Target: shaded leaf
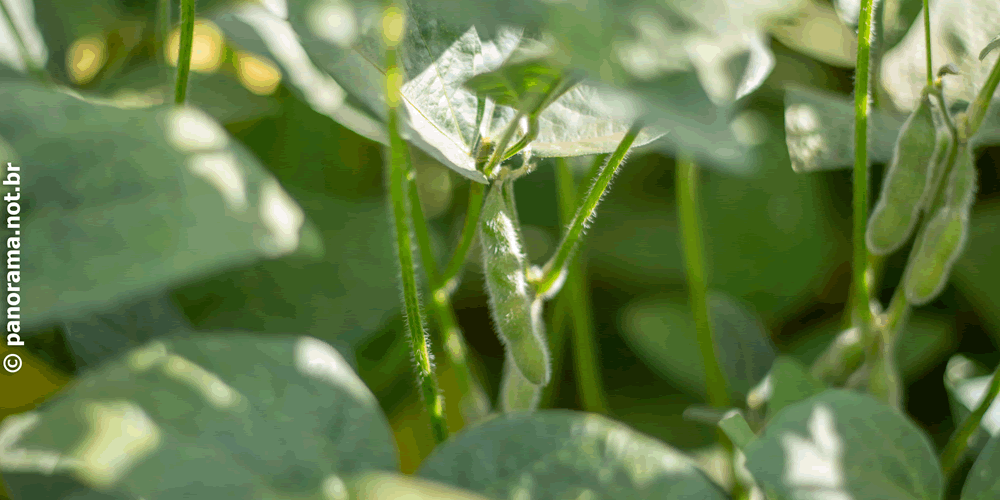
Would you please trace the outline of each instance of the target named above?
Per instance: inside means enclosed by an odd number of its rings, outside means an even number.
[[[830,498],[851,498],[856,500],[895,499],[939,500],[943,494],[943,482],[938,462],[929,438],[906,417],[868,396],[844,390],[829,390],[807,400],[787,407],[771,420],[760,437],[746,448],[746,467],[771,500],[777,500],[819,497]]]
[[[42,409],[6,419],[0,435],[0,467],[16,499],[65,498],[95,490],[103,494],[86,498],[329,498],[309,493],[343,488],[345,475],[371,470],[395,470],[398,464],[391,433],[376,400],[333,347],[309,337],[262,338],[243,334],[194,338],[172,337],[153,341],[82,377]]]
[[[979,455],[967,477],[962,490],[961,500],[986,500],[996,498],[1000,495],[1000,437],[993,437]]]
[[[538,412],[506,414],[469,428],[434,450],[417,471],[419,476],[461,487],[494,498],[510,498],[524,495],[529,498],[590,498],[597,500],[620,498],[651,499],[723,499],[727,497],[684,454],[616,422],[597,415],[561,410],[547,410]]]
[[[951,282],[973,306],[978,314],[985,322],[995,341],[1000,340],[1000,285],[995,278],[1000,271],[994,250],[1000,243],[1000,207],[996,202],[974,206],[970,221],[969,237],[964,251],[955,264]]]
[[[160,107],[143,110],[125,110],[21,81],[4,81],[0,89],[0,134],[13,151],[18,163],[23,212],[22,229],[29,236],[24,242],[22,268],[24,283],[23,329],[57,319],[71,319],[151,291],[178,284],[195,277],[265,257],[273,257],[298,252],[315,253],[319,248],[316,234],[306,222],[302,210],[242,146],[233,142],[219,125],[197,108]]]
[[[771,395],[768,401],[768,417],[772,417],[786,407],[804,400],[823,392],[826,388],[824,384],[815,378],[807,371],[806,367],[793,358],[786,356],[779,356],[774,362],[768,376],[771,386]]]

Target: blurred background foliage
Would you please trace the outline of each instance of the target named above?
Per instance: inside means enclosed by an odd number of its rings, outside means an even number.
[[[414,471],[433,444],[413,380],[413,369],[403,332],[383,186],[381,147],[318,113],[286,81],[277,62],[232,41],[209,18],[221,1],[198,1],[203,17],[196,29],[190,101],[220,121],[278,179],[320,232],[327,253],[320,259],[296,255],[229,270],[171,289],[168,298],[198,330],[241,329],[255,332],[310,334],[356,355],[353,362],[387,414],[395,432],[404,472]],[[705,169],[703,195],[711,286],[739,318],[732,324],[733,335],[764,334],[738,356],[751,372],[780,352],[808,364],[842,327],[850,277],[850,173],[844,169],[794,173],[785,141],[785,90],[789,86],[848,98],[852,83],[853,47],[849,1],[810,0],[800,16],[769,29],[775,66],[760,88],[736,103],[745,140],[754,145],[752,174],[741,176]],[[713,443],[714,429],[681,416],[687,406],[704,403],[699,365],[687,363],[694,348],[685,306],[686,288],[675,212],[673,158],[650,146],[633,152],[599,210],[582,252],[592,299],[601,368],[612,417],[681,448],[698,450]],[[908,389],[907,410],[941,446],[954,426],[943,381],[947,357],[958,351],[989,367],[1000,362],[1000,269],[992,249],[1000,245],[1000,180],[995,165],[1000,149],[992,147],[981,150],[973,236],[952,283],[938,300],[916,312],[902,342],[900,357]],[[155,0],[35,0],[36,16],[49,50],[47,69],[58,82],[137,106],[171,101],[171,53],[156,53]],[[29,348],[38,360],[27,360],[14,390],[5,388],[0,417],[32,408],[83,368],[70,352],[66,338],[72,323],[34,332]],[[499,388],[503,352],[491,325],[478,259],[471,260],[453,301],[480,374],[494,396]],[[469,181],[418,152],[418,182],[441,258],[454,242],[464,214]],[[554,248],[559,232],[553,161],[547,160],[517,184],[517,198],[531,260],[539,264]],[[882,1],[882,53],[899,43],[920,11],[919,0]],[[581,409],[567,343],[564,359],[545,398],[552,407]],[[437,357],[452,430],[461,427],[456,383],[443,355]],[[887,262],[881,298],[885,304],[899,279],[907,254],[901,251]],[[553,338],[569,338],[567,321],[555,321],[551,305],[547,311]],[[876,105],[887,113],[899,113],[880,85]],[[592,157],[570,159],[582,181]],[[877,193],[883,165],[874,164],[872,192]],[[433,331],[434,349],[440,349],[440,337]]]

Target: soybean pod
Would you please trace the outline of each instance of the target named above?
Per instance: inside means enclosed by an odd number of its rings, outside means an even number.
[[[532,319],[532,307],[533,293],[530,289],[526,277],[526,262],[519,225],[513,204],[513,189],[505,175],[501,174],[500,178],[492,184],[485,200],[480,225],[480,238],[489,304],[497,332],[515,366],[526,380],[534,385],[543,386],[548,382],[550,375],[549,353],[543,333]]]
[[[870,252],[876,255],[886,255],[900,248],[911,235],[918,217],[932,174],[932,166],[938,143],[930,97],[926,88],[919,104],[903,125],[895,143],[893,155],[883,182],[879,199],[870,217],[866,231],[866,242]]]
[[[500,394],[500,408],[504,413],[523,410],[535,410],[539,403],[542,391],[542,386],[533,384],[525,378],[517,367],[512,355],[508,352],[504,363]],[[542,320],[542,301],[539,297],[532,302],[531,316],[535,331],[542,332],[544,328]]]
[[[975,198],[977,174],[974,159],[968,145],[963,144],[957,153],[956,160],[948,179],[947,194],[943,204],[935,209],[934,215],[927,224],[914,249],[903,280],[903,285],[907,300],[914,305],[923,305],[937,297],[943,289],[948,280],[951,269],[963,250],[969,232],[969,215]]]

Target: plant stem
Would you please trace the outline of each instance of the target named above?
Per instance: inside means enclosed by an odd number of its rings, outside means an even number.
[[[992,97],[1000,81],[1000,57],[994,64],[988,77],[973,102],[969,105],[964,128],[965,136],[961,139],[968,139],[974,136],[981,124],[991,103]]]
[[[642,127],[636,124],[629,129],[615,150],[604,165],[599,175],[590,188],[583,202],[578,208],[572,221],[568,227],[553,256],[543,267],[542,277],[537,282],[536,291],[539,296],[549,296],[557,292],[566,272],[566,267],[570,257],[578,244],[584,230],[594,213],[610,182],[618,171],[623,162],[624,158]]]
[[[402,36],[404,19],[403,10],[391,1],[382,16],[383,40],[385,47],[386,77],[385,81],[390,147],[388,170],[390,196],[396,240],[397,256],[400,268],[406,325],[409,333],[411,347],[418,371],[418,380],[437,443],[447,439],[448,431],[444,415],[443,400],[437,382],[430,357],[429,341],[425,333],[417,283],[410,225],[410,208],[405,185],[410,182],[411,169],[408,146],[399,133],[399,121],[398,108],[401,101],[402,71],[397,66],[396,47]]]
[[[931,33],[929,4],[929,0],[923,0],[923,6],[925,38],[926,65],[927,79],[927,85],[929,86],[933,84],[934,78],[934,71],[932,62],[931,43]]]
[[[875,345],[871,333],[871,320],[870,297],[865,278],[868,256],[865,240],[866,225],[868,216],[869,190],[867,145],[868,117],[870,105],[869,67],[873,19],[874,0],[862,0],[859,20],[858,41],[855,82],[855,137],[854,146],[855,158],[853,174],[853,255],[852,263],[854,293],[856,297],[852,314],[852,321],[855,327],[861,328],[862,337],[870,347]]]
[[[408,191],[414,230],[429,289],[431,290],[431,308],[441,332],[441,340],[450,363],[455,373],[461,395],[460,405],[464,420],[469,424],[488,414],[488,399],[483,389],[471,371],[468,360],[468,348],[454,312],[449,293],[442,289],[437,267],[430,241],[428,226],[420,202],[418,189],[415,182],[410,182]]]
[[[563,296],[568,303],[573,327],[574,369],[578,390],[581,395],[583,410],[603,414],[609,414],[609,408],[605,397],[592,320],[591,299],[587,287],[584,261],[579,258],[572,258],[568,268]],[[576,205],[577,196],[572,173],[565,159],[559,158],[556,165],[556,180],[559,194],[560,220],[564,225],[569,224]]]
[[[713,407],[722,408],[731,406],[725,380],[715,352],[715,343],[707,299],[707,285],[700,205],[698,189],[698,173],[696,164],[690,156],[683,154],[677,159],[676,172],[676,194],[684,257],[692,312],[695,322],[699,348],[705,373],[709,402]]]
[[[485,185],[473,181],[470,185],[468,206],[465,221],[462,229],[458,246],[448,263],[438,285],[450,294],[457,285],[457,279],[467,259],[468,253],[476,234],[476,229],[482,208],[485,189]]]
[[[175,104],[182,104],[185,102],[189,77],[192,52],[195,18],[195,0],[180,0],[181,6],[181,23],[176,84],[175,87]]]
[[[520,122],[526,115],[519,111],[508,125],[492,153],[487,163],[484,167],[483,172],[488,179],[492,179],[497,173],[502,162],[506,157],[506,152],[507,146],[512,139],[519,127]]]
[[[947,482],[958,466],[968,447],[970,439],[978,429],[985,414],[1000,392],[1000,367],[994,370],[987,392],[982,401],[962,423],[949,440],[941,454],[941,461],[944,477]]]

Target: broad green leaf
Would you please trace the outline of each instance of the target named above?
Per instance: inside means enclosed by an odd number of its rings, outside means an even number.
[[[1000,494],[1000,437],[993,437],[978,456],[967,477],[962,490],[961,500],[987,500],[997,498]]]
[[[695,333],[695,327],[687,302],[667,297],[655,297],[641,300],[630,305],[624,314],[623,332],[633,351],[653,369],[667,378],[676,382],[679,387],[702,395],[706,394],[704,369]],[[747,305],[720,292],[714,292],[709,294],[709,307],[718,358],[729,387],[730,393],[735,399],[743,399],[752,387],[766,375],[775,357],[774,347],[764,326],[758,316]]]
[[[854,161],[854,123],[853,101],[847,96],[840,96],[803,89],[787,88],[785,94],[785,136],[793,170],[799,173],[850,168]],[[873,109],[869,118],[869,157],[871,161],[886,163],[891,158],[896,137],[905,120],[905,116],[895,116],[879,109]]]
[[[1000,242],[1000,204],[992,203],[974,206],[970,221],[970,231],[965,250],[955,265],[951,282],[974,307],[978,315],[984,320],[995,341],[1000,339],[1000,284],[993,277],[1000,273],[1000,269],[993,250]]]
[[[318,237],[305,220],[302,209],[241,145],[234,143],[218,124],[196,108],[159,107],[142,110],[125,110],[23,81],[7,80],[0,85],[0,134],[13,151],[20,182],[21,207],[23,211],[20,230],[24,232],[22,328],[26,329],[59,319],[71,319],[205,274],[264,258],[318,250]]]
[[[844,390],[829,390],[821,394],[785,408],[768,423],[762,435],[745,449],[747,468],[771,500],[795,500],[809,498],[850,498],[856,500],[940,500],[944,487],[937,458],[929,438],[905,416],[868,396]]]
[[[65,338],[74,355],[78,369],[85,367],[92,368],[119,355],[129,349],[138,347],[157,337],[190,330],[190,324],[181,311],[167,295],[155,295],[106,313],[93,315],[74,321],[63,322],[63,327]]]
[[[352,478],[349,484],[350,498],[361,500],[397,500],[403,498],[410,500],[489,500],[485,497],[438,482],[430,481],[403,474],[382,472],[368,472]]]
[[[597,500],[625,498],[642,499],[726,499],[725,494],[713,483],[681,452],[618,423],[598,415],[562,410],[548,410],[532,413],[516,413],[499,416],[467,429],[436,448],[420,467],[418,476],[450,484],[494,498],[586,498]]]
[[[379,329],[399,305],[397,277],[393,262],[392,242],[384,203],[368,201],[347,202],[327,196],[299,195],[307,215],[317,223],[326,251],[322,261],[292,256],[258,263],[209,277],[179,289],[176,295],[198,330],[214,330],[230,328],[273,334],[301,332],[340,346],[356,346]]]
[[[953,416],[956,423],[963,421],[975,409],[982,403],[990,385],[991,374],[988,370],[962,355],[956,354],[949,359],[945,373],[944,382],[951,403]],[[995,399],[981,419],[981,428],[990,436],[1000,435],[1000,405]]]
[[[823,392],[826,388],[823,383],[816,379],[810,374],[805,366],[790,356],[779,356],[774,362],[768,375],[767,382],[770,387],[770,396],[767,402],[768,417],[772,417],[786,407]]]
[[[0,434],[0,465],[7,483],[20,499],[67,498],[93,490],[109,494],[91,498],[325,498],[312,492],[344,490],[348,475],[371,470],[395,470],[398,466],[392,434],[376,400],[335,349],[311,337],[262,338],[245,334],[160,338],[88,373],[39,410],[6,419]]]

